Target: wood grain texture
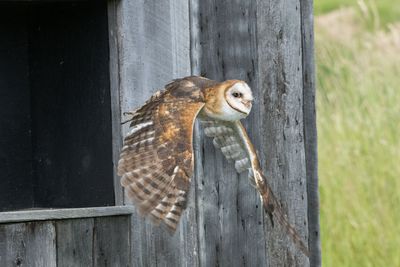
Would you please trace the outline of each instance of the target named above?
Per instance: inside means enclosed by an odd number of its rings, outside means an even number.
[[[306,165],[307,187],[308,213],[309,249],[311,253],[310,260],[310,266],[321,266],[321,251],[320,234],[319,211],[318,175],[317,134],[316,119],[315,96],[315,76],[314,53],[314,40],[313,17],[313,1],[301,1],[301,12],[303,67],[303,104],[304,130]]]
[[[120,119],[121,119],[120,98],[120,83],[119,68],[118,23],[117,13],[118,1],[116,0],[110,0],[107,5],[108,15],[109,50],[110,85],[111,109],[112,135],[113,170],[114,176],[114,183],[115,205],[121,205],[124,203],[123,196],[123,191],[119,181],[119,177],[117,174],[117,168],[119,157],[119,153],[122,146],[122,137]]]
[[[40,267],[51,266],[131,266],[130,220],[131,216],[128,214],[118,215],[117,213],[110,216],[89,218],[66,219],[54,221],[35,221],[23,223],[7,224],[0,224],[0,266],[36,266]]]
[[[310,126],[310,143],[315,142],[312,135],[313,125],[303,121],[307,112],[302,106],[309,101],[304,90],[307,83],[303,73],[314,74],[307,64],[312,64],[313,58],[302,59],[314,50],[303,39],[305,31],[313,31],[301,25],[303,12],[298,0],[271,1],[208,1],[189,0],[189,7],[185,1],[159,3],[154,1],[121,2],[119,7],[121,80],[122,111],[128,111],[141,105],[156,90],[173,77],[182,77],[190,73],[220,80],[232,78],[246,80],[253,89],[257,101],[250,116],[246,121],[246,127],[260,154],[266,175],[291,222],[307,242],[308,236],[307,173],[316,166],[307,167],[306,157],[314,152],[304,143]],[[180,223],[180,230],[172,237],[168,236],[163,229],[157,229],[136,215],[132,219],[133,265],[166,266],[309,266],[309,261],[291,242],[279,225],[273,225],[266,219],[257,191],[249,185],[247,177],[237,176],[232,163],[225,162],[220,152],[214,150],[211,140],[204,139],[200,126],[196,125],[194,150],[195,154],[195,177],[189,198],[189,209],[184,213],[185,217]],[[189,35],[187,28],[190,23],[190,45],[187,40]],[[306,1],[305,5],[310,5],[312,1]]]
[[[7,224],[0,225],[0,266],[13,266],[52,267],[56,266],[56,253],[55,230],[54,224],[51,222],[31,222],[29,223]]]
[[[92,266],[93,258],[93,236],[94,220],[90,217],[85,219],[78,219],[57,221],[55,224],[56,228],[57,244],[57,267],[67,267],[71,266],[82,267]],[[120,227],[116,223],[114,227]]]
[[[265,148],[259,151],[267,175],[291,222],[307,241],[307,203],[303,116],[302,46],[300,18],[300,7],[298,1],[260,1],[249,3],[227,3],[216,1],[200,2],[200,21],[201,36],[199,41],[202,45],[199,60],[202,74],[215,79],[239,78],[249,82],[258,100],[249,119],[250,135],[257,147]],[[245,208],[240,207],[241,190],[248,197],[253,189],[247,184],[241,184],[231,178],[235,175],[226,169],[227,164],[211,154],[213,147],[206,140],[203,157],[203,181],[199,183],[198,206],[200,253],[200,262],[206,266],[215,264],[252,265],[242,251],[251,251],[247,254],[251,260],[259,259],[258,264],[269,266],[308,266],[308,259],[297,250],[278,226],[273,227],[268,220],[259,219],[260,227],[252,219],[244,220],[247,211],[250,216],[258,213],[250,209],[260,203],[257,198],[243,201]],[[237,241],[244,238],[236,239],[240,232],[238,218],[248,223],[249,228],[254,234],[249,243]],[[260,242],[267,249],[260,252],[257,238],[264,237],[263,233],[257,233],[257,229],[265,233],[266,238]],[[252,235],[246,232],[245,238]]]
[[[80,218],[101,217],[117,215],[131,215],[134,211],[133,207],[129,206],[113,206],[111,207],[83,208],[63,209],[32,210],[27,210],[11,212],[2,212],[0,216],[0,223],[26,222],[30,221],[53,220],[67,219]]]
[[[120,69],[121,81],[120,85],[121,95],[121,109],[124,113],[140,106],[155,92],[172,79],[190,75],[189,40],[189,27],[188,2],[183,0],[175,1],[144,1],[122,1],[118,9],[119,41]],[[172,237],[165,229],[161,229],[135,214],[132,219],[132,241],[133,247],[132,254],[134,266],[197,266],[197,231],[193,182],[187,207],[184,212],[177,231]],[[123,132],[127,133],[127,128],[123,128]],[[122,121],[126,119],[122,115]]]
[[[131,240],[130,233],[130,217],[126,216],[112,216],[114,217],[95,218],[94,221],[93,246],[93,266],[100,267],[114,267],[137,266],[133,264],[131,264],[130,249]]]
[[[287,212],[290,221],[306,241],[308,237],[306,177],[306,171],[304,143],[303,102],[302,52],[300,4],[297,0],[286,0],[284,1],[257,1],[258,71],[258,89],[263,97],[258,100],[262,103],[260,112],[264,115],[260,129],[263,131],[262,140],[263,153],[265,158],[266,173],[278,199],[281,199],[282,205]],[[269,266],[309,266],[308,258],[295,248],[288,238],[283,234],[282,229],[272,227],[270,223],[266,220],[265,233],[267,237],[267,254]]]
[[[260,199],[255,189],[251,187],[246,175],[239,176],[235,171],[233,164],[226,161],[220,152],[215,150],[210,139],[205,138],[201,149],[203,153],[195,154],[198,158],[198,188],[198,213],[200,260],[202,266],[266,266],[267,263],[263,222],[263,213]],[[196,53],[200,58],[200,73],[209,78],[218,80],[233,79],[243,79],[253,88],[255,99],[259,99],[259,94],[255,82],[257,55],[255,34],[256,30],[255,17],[256,6],[254,1],[235,1],[231,2],[215,1],[198,1],[198,8],[200,31],[198,39],[201,51]],[[260,143],[256,137],[257,133],[253,130],[256,126],[259,119],[258,104],[257,102],[249,118],[245,120],[251,136],[257,147]]]

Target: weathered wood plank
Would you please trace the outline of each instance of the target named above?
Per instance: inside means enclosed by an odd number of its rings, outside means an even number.
[[[241,78],[249,81],[259,100],[260,106],[254,108],[250,123],[258,126],[258,131],[252,134],[257,142],[257,135],[262,136],[262,146],[268,149],[260,156],[269,159],[265,164],[272,177],[286,178],[284,182],[278,180],[272,183],[280,198],[285,200],[284,205],[287,209],[292,222],[295,222],[298,229],[307,238],[306,216],[305,159],[303,143],[302,104],[302,61],[300,17],[299,5],[294,0],[279,3],[265,2],[257,2],[257,14],[250,17],[257,22],[257,50],[252,50],[252,46],[240,39],[240,34],[248,34],[247,40],[252,39],[252,27],[243,20],[252,7],[241,7],[236,3],[223,4],[210,1],[203,4],[205,8],[204,13],[200,12],[202,35],[200,42],[203,44],[200,63],[202,73],[209,77],[218,79]],[[219,225],[223,225],[229,232],[236,231],[231,219],[226,221],[230,224],[224,224],[224,208],[216,210],[216,205],[233,200],[221,198],[226,192],[235,193],[234,188],[239,188],[233,180],[223,183],[209,180],[204,182],[204,192],[215,192],[210,195],[205,195],[203,199],[200,184],[199,204],[200,248],[206,252],[200,263],[206,262],[205,265],[223,263],[228,258],[234,262],[238,262],[236,250],[229,247],[236,241],[228,240],[228,254],[223,248],[223,238],[227,238],[227,233],[217,237]],[[279,265],[283,262],[293,265],[303,266],[308,262],[302,254],[298,256],[280,228],[275,233],[267,234],[268,264],[272,266]],[[224,167],[224,163],[219,162],[209,155],[205,157],[204,177],[213,176]],[[253,58],[252,65],[257,64],[255,77],[256,81],[252,82],[250,68],[246,71],[244,61]],[[291,251],[285,251],[280,244],[276,245],[276,241],[283,239],[285,246],[291,247]],[[206,143],[204,151],[209,151],[214,148]],[[230,174],[225,169],[221,181]],[[270,233],[270,224],[266,223],[266,231]],[[207,230],[202,231],[203,224],[207,226]],[[213,170],[212,166],[216,164],[220,166]],[[235,50],[235,37],[238,42]],[[243,77],[243,73],[247,73],[247,77]],[[225,204],[231,211],[232,207]],[[270,135],[263,135],[266,131]],[[207,215],[207,211],[214,215]],[[212,233],[207,235],[211,228]],[[216,244],[215,248],[210,244]]]
[[[317,148],[317,132],[316,121],[315,98],[315,77],[314,54],[314,40],[313,17],[313,0],[299,2],[301,6],[302,44],[303,74],[303,101],[304,133],[305,147],[306,165],[307,187],[308,211],[309,248],[311,253],[310,260],[310,266],[321,266],[321,251],[320,236],[319,213],[318,173]]]
[[[29,210],[10,212],[2,212],[0,216],[0,224],[3,223],[21,222],[32,221],[50,220],[67,219],[79,218],[98,217],[118,215],[129,215],[133,213],[134,209],[129,206],[114,206],[112,207],[83,208],[63,209],[33,210]]]
[[[140,106],[157,90],[163,88],[166,82],[179,77],[190,75],[189,40],[189,30],[188,1],[182,0],[176,1],[172,0],[166,1],[142,1],[122,1],[119,7],[120,50],[121,97],[122,95],[121,107],[122,111],[129,111]],[[197,266],[197,231],[193,182],[187,209],[183,215],[177,232],[171,236],[165,229],[159,228],[135,214],[132,219],[133,265],[138,266]],[[127,132],[127,128],[123,128],[123,132]]]
[[[87,267],[92,266],[93,260],[93,236],[94,220],[90,218],[78,219],[57,221],[55,224],[56,228],[57,244],[56,242],[57,250],[57,267],[68,267],[73,266],[80,267]],[[113,226],[117,229],[120,225]]]
[[[303,62],[301,15],[300,2],[295,0],[273,1],[229,2],[212,0],[204,1],[190,0],[191,43],[190,48],[192,74],[200,74],[219,80],[234,78],[246,80],[251,86],[258,100],[246,125],[259,151],[263,166],[278,197],[289,215],[289,219],[304,238],[308,239],[305,136],[303,106]],[[215,151],[209,140],[204,140],[200,133],[195,138],[196,176],[197,187],[191,192],[198,202],[189,202],[189,209],[181,222],[179,231],[172,237],[167,236],[163,229],[157,229],[136,215],[133,219],[133,264],[138,265],[171,265],[176,266],[197,264],[203,266],[225,265],[272,266],[309,266],[308,259],[297,249],[279,226],[272,227],[269,221],[265,219],[257,193],[249,184],[246,177],[237,176],[232,165],[223,160],[220,153]],[[187,38],[182,33],[187,25],[186,2],[181,10],[171,2],[140,1],[134,2],[124,1],[119,8],[121,79],[122,110],[127,111],[140,106],[155,90],[160,88],[171,76],[180,77],[185,76],[187,50],[182,45]],[[190,256],[182,251],[190,251]]]
[[[123,190],[120,184],[119,178],[117,174],[117,169],[120,149],[122,146],[121,119],[120,101],[119,80],[119,68],[118,45],[118,29],[117,6],[118,4],[116,0],[110,0],[108,3],[108,21],[109,43],[109,47],[110,85],[111,107],[112,133],[112,137],[113,143],[112,147],[113,155],[114,188],[115,196],[115,205],[123,205]]]
[[[94,221],[93,246],[93,266],[99,267],[103,266],[118,267],[122,267],[131,266],[130,247],[131,242],[130,229],[130,217],[126,216],[112,216],[114,217],[95,218]]]
[[[210,140],[206,138],[203,148],[204,154],[199,156],[199,160],[203,163],[202,170],[198,174],[198,206],[200,254],[200,261],[202,266],[266,266],[265,241],[263,223],[263,215],[260,200],[255,189],[250,184],[246,175],[238,176],[232,164],[227,162],[223,157],[220,152],[215,150]],[[241,79],[247,81],[253,89],[256,99],[260,99],[255,77],[257,57],[256,48],[256,22],[255,18],[256,6],[254,1],[199,1],[200,35],[198,39],[202,50],[196,54],[200,55],[200,72],[207,77],[218,80],[233,79]],[[257,137],[256,129],[259,118],[257,103],[251,115],[245,122],[256,145],[260,143]]]
[[[304,142],[303,105],[302,49],[301,31],[300,2],[296,0],[285,0],[283,1],[257,1],[258,73],[258,89],[263,97],[258,100],[261,104],[260,111],[263,116],[260,127],[263,132],[262,139],[263,152],[265,160],[266,172],[272,186],[288,215],[290,221],[306,241],[308,237],[306,177]],[[301,253],[279,227],[273,228],[268,220],[266,220],[267,252],[269,266],[309,266],[308,258]]]
[[[0,225],[0,266],[14,266],[51,267],[56,266],[55,228],[53,222],[28,222],[30,223],[8,224]]]

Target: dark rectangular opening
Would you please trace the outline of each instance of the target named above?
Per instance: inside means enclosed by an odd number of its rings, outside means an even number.
[[[114,205],[111,114],[107,5],[105,1],[91,2],[48,2],[10,3],[0,2],[0,211],[34,208],[85,207]]]

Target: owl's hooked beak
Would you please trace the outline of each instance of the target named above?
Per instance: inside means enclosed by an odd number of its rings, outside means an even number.
[[[243,100],[241,101],[244,106],[249,109],[252,107],[252,100]]]

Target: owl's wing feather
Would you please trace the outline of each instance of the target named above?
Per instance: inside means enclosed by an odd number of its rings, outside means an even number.
[[[182,213],[185,208],[187,195],[190,185],[190,179],[193,173],[193,154],[192,147],[193,125],[198,113],[204,105],[199,93],[199,89],[185,86],[185,82],[177,82],[166,86],[167,89],[156,94],[140,108],[130,113],[133,117],[129,120],[131,129],[125,138],[118,165],[118,174],[122,177],[121,182],[128,197],[134,201],[141,214],[148,216],[156,223],[163,222],[171,231],[175,231]]]
[[[245,129],[240,121],[225,121],[215,120],[208,118],[202,118],[201,122],[206,135],[213,138],[213,142],[216,147],[221,149],[222,152],[227,159],[231,159],[235,161],[235,169],[240,173],[248,169],[248,176],[251,184],[259,191],[265,211],[268,213],[272,220],[275,218],[284,228],[287,233],[304,254],[309,256],[309,251],[302,239],[295,229],[289,222],[279,202],[273,193],[271,187],[268,183],[267,179],[264,175],[260,165],[258,157],[253,145],[250,140]]]
[[[203,127],[205,135],[213,138],[213,143],[215,147],[220,149],[223,154],[228,161],[234,161],[236,171],[239,173],[249,170],[251,167],[250,160],[245,146],[233,125],[233,123],[228,121],[215,120],[210,118],[201,118],[201,124]],[[254,186],[256,186],[253,176],[249,175],[250,183]]]

